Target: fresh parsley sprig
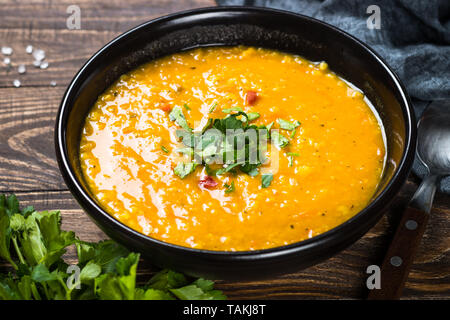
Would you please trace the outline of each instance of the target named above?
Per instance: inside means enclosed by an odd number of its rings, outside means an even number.
[[[194,280],[174,271],[164,270],[152,277],[148,283],[143,286],[137,286],[137,271],[140,255],[129,251],[111,240],[94,243],[80,241],[73,232],[61,230],[61,216],[59,211],[47,211],[37,212],[31,207],[20,209],[19,203],[15,195],[6,196],[0,193],[0,258],[8,261],[14,271],[7,274],[0,274],[0,300],[83,300],[90,299],[123,300],[202,299],[209,300],[226,298],[221,291],[214,290],[212,281],[201,279]],[[76,246],[78,261],[76,265],[70,266],[63,260],[63,255],[71,244]],[[78,278],[71,275],[71,268],[80,270]]]
[[[174,170],[175,174],[183,178],[195,169],[194,164],[208,165],[214,163],[222,163],[224,167],[215,171],[213,175],[219,175],[227,173],[237,173],[237,170],[255,176],[258,172],[258,167],[267,160],[262,149],[265,145],[261,139],[267,139],[267,127],[252,125],[247,114],[242,111],[232,109],[233,113],[222,119],[212,119],[208,123],[208,127],[203,129],[202,132],[193,132],[189,130],[177,130],[176,134],[187,148],[177,149],[180,152],[194,156],[192,164],[182,163],[177,164]],[[247,137],[252,129],[256,140]],[[191,148],[191,152],[188,152],[188,148]]]
[[[222,112],[229,115],[221,119],[209,119],[200,132],[193,132],[192,128],[186,127],[187,123],[180,107],[173,109],[170,118],[183,128],[176,131],[176,135],[186,147],[175,150],[194,158],[190,163],[179,162],[174,169],[174,173],[182,179],[192,173],[198,165],[204,165],[209,176],[214,176],[229,173],[235,174],[240,172],[255,176],[259,174],[259,167],[267,161],[265,157],[266,144],[268,140],[279,149],[287,147],[291,143],[289,139],[277,130],[272,130],[274,123],[257,126],[249,123],[261,117],[258,112],[245,113],[241,107],[233,107],[222,109]],[[297,128],[301,125],[299,121],[290,122],[283,119],[277,119],[280,129],[291,131],[290,138],[294,137]],[[267,188],[273,180],[273,174],[262,176],[262,187]],[[209,164],[222,164],[222,168],[213,171]],[[210,109],[210,114],[217,105],[216,102]],[[290,156],[289,166],[292,166],[293,160]],[[251,132],[256,138],[250,139]],[[230,190],[228,185],[226,191]]]

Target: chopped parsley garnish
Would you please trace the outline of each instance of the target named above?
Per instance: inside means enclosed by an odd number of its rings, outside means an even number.
[[[230,193],[234,191],[235,191],[235,185],[233,180],[229,186],[226,182],[224,185],[225,189],[226,187],[225,194],[226,194]]]
[[[189,105],[185,103],[183,106],[186,110],[190,110],[192,109],[188,106]]]
[[[274,122],[269,123],[268,125],[264,126],[261,127],[265,127],[267,131],[267,139],[270,139],[271,137],[271,130],[274,124]]]
[[[253,177],[258,175],[259,173],[259,168],[255,168],[251,169],[248,173],[249,175]]]
[[[179,148],[174,150],[177,152],[183,154],[185,154],[191,157],[193,156],[193,149],[191,148],[185,147],[187,148]]]
[[[271,140],[274,145],[278,148],[282,148],[286,147],[289,143],[289,140],[283,135],[277,131],[272,130],[271,133]]]
[[[161,145],[161,150],[166,153],[169,153],[169,151],[166,147],[162,146]]]
[[[175,150],[178,152],[189,156],[194,159],[189,163],[180,162],[174,169],[175,174],[182,179],[194,171],[197,165],[203,165],[208,176],[216,176],[229,173],[234,174],[241,172],[254,177],[259,174],[259,167],[266,162],[267,143],[269,139],[273,145],[279,149],[286,147],[289,143],[289,139],[277,130],[271,130],[275,122],[265,125],[255,125],[249,123],[259,118],[260,114],[256,112],[246,114],[239,106],[221,110],[230,114],[221,119],[209,119],[200,132],[185,128],[187,123],[180,109],[172,111],[171,116],[183,129],[176,130],[176,135],[186,147]],[[299,125],[298,121],[291,123],[281,119],[277,119],[281,129],[294,130]],[[268,187],[273,179],[273,174],[264,175],[262,184],[264,188]],[[234,185],[229,185],[226,190],[234,189]],[[218,104],[215,104],[210,109],[211,113]],[[210,165],[214,165],[214,170]],[[289,164],[292,165],[292,159]]]
[[[298,121],[296,121],[293,123],[290,122],[282,119],[278,119],[277,121],[279,124],[281,129],[292,131],[296,129],[300,124],[300,122]]]
[[[212,176],[211,177],[216,175],[217,170],[212,169],[208,164],[205,164],[205,170],[208,176]]]
[[[295,137],[296,132],[297,128],[302,124],[297,120],[295,120],[294,123],[295,128],[292,131],[290,135],[290,137],[291,139]]]
[[[293,160],[294,162],[293,156],[289,156],[288,159],[288,166],[291,167],[293,166]]]
[[[181,162],[177,164],[177,165],[174,169],[174,173],[182,179],[186,177],[188,175],[193,172],[198,165],[199,164],[193,163],[185,163]]]
[[[269,187],[273,179],[273,175],[272,173],[268,173],[266,174],[262,174],[262,188],[266,188]]]
[[[209,113],[215,112],[214,111],[217,106],[217,103],[213,103],[215,104],[212,104],[209,110]]]
[[[216,175],[221,175],[225,173],[229,172],[235,168],[236,167],[242,164],[243,163],[234,163],[236,164],[225,165],[227,166],[216,171]]]
[[[290,137],[291,139],[295,137],[296,129],[292,130],[292,131],[290,135]]]
[[[299,156],[301,154],[297,153],[289,152],[287,153],[288,157],[288,166],[291,167],[293,166],[293,161],[294,161],[293,157],[295,156]]]
[[[232,108],[223,109],[222,112],[225,113],[239,112],[243,112],[243,109],[240,107],[230,107]]]
[[[192,131],[187,122],[182,110],[180,106],[175,106],[172,110],[169,115],[169,117],[171,121],[175,121],[179,126],[188,131]]]
[[[251,112],[247,114],[248,118],[249,123],[250,122],[255,120],[259,118],[260,116],[260,114],[256,112]]]
[[[227,173],[237,173],[237,170],[244,173],[254,176],[258,174],[258,167],[267,161],[265,155],[267,140],[266,126],[261,126],[249,125],[248,116],[245,112],[238,111],[222,119],[211,119],[202,132],[193,132],[186,130],[176,130],[177,137],[181,139],[186,148],[178,149],[175,151],[190,155],[194,158],[192,164],[201,164],[205,166],[212,164],[221,164],[223,167],[213,171],[207,166],[208,175],[221,175]],[[175,169],[178,176],[184,177],[193,171],[192,167],[186,167],[187,164],[178,164]]]

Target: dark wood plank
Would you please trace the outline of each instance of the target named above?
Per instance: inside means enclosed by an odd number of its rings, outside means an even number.
[[[325,262],[298,272],[263,281],[239,282],[218,281],[218,288],[222,289],[230,298],[243,299],[328,299],[343,298],[356,299],[364,297],[367,292],[365,286],[367,266],[380,263],[398,220],[396,207],[400,206],[415,187],[415,183],[409,182],[404,188],[401,196],[395,202],[392,211],[381,219],[379,223],[362,238],[351,246]],[[436,299],[450,298],[450,256],[448,248],[450,247],[450,233],[448,201],[448,196],[438,195],[423,242],[415,260],[403,295],[403,299]],[[17,194],[23,205],[34,205],[38,210],[61,209],[63,220],[63,228],[73,230],[81,239],[89,241],[98,241],[106,237],[79,207],[68,191],[50,192],[30,192]],[[151,266],[151,261],[143,261],[138,272],[143,280],[149,277],[156,269]],[[74,251],[70,251],[67,258],[69,262],[76,262]]]
[[[55,157],[53,139],[54,126],[57,108],[65,88],[0,88],[0,191],[49,190],[67,189],[58,169]]]
[[[11,29],[20,29],[31,33],[38,29],[67,29],[66,19],[71,15],[67,12],[67,8],[72,5],[76,5],[80,7],[81,25],[81,30],[92,30],[122,32],[131,28],[145,21],[171,13],[179,11],[216,5],[213,0],[159,0],[155,1],[141,0],[124,1],[118,0],[99,1],[85,0],[59,0],[55,1],[47,0],[21,1],[13,0],[2,1],[2,9],[0,12],[0,28]]]
[[[180,1],[160,0],[156,1],[136,0],[124,2],[119,0],[103,1],[95,1],[83,0],[74,2],[70,0],[51,1],[47,0],[29,1],[19,1],[10,0],[2,3],[0,13],[0,46],[10,46],[15,51],[11,57],[12,65],[10,70],[0,61],[0,87],[13,87],[13,80],[19,79],[23,86],[32,86],[49,87],[51,81],[55,81],[60,86],[66,86],[85,61],[104,45],[118,35],[123,32],[146,21],[174,12],[201,7],[214,6],[214,0],[188,0]],[[46,52],[46,59],[49,64],[49,69],[43,70],[33,67],[33,57],[25,53],[25,47],[30,44]],[[66,25],[66,20],[70,15],[66,13],[67,7],[74,4],[79,5],[81,12],[81,30],[69,30]],[[19,75],[16,68],[20,64],[25,64],[27,68],[27,73]]]

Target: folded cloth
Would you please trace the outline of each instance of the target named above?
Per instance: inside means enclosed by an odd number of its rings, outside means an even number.
[[[217,0],[218,5],[244,5],[277,8],[309,16],[328,23],[346,31],[367,44],[383,57],[404,83],[407,90],[412,99],[417,119],[431,100],[450,99],[450,0],[363,0],[359,1],[349,0],[286,0],[282,1],[272,0]],[[418,177],[423,177],[427,172],[424,166],[416,159],[412,170]],[[374,13],[374,5],[379,7],[379,26],[369,28],[368,24],[372,25],[374,20],[367,21]],[[441,180],[440,191],[450,194],[450,176]]]

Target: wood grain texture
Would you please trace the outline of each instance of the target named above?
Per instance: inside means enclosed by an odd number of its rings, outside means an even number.
[[[2,6],[0,16],[0,29],[16,29],[31,32],[37,29],[45,29],[56,30],[67,29],[66,20],[69,15],[67,8],[72,5],[76,5],[80,8],[81,14],[81,30],[90,30],[122,32],[131,28],[145,21],[171,13],[179,11],[216,5],[213,0],[132,0],[125,1],[117,0],[104,0],[100,1],[84,0],[56,0],[52,1],[46,0],[1,0]]]
[[[21,88],[0,88],[0,191],[51,190],[67,189],[58,169],[54,151],[53,136],[55,119],[58,106],[64,91],[63,87],[57,88],[25,87]]]
[[[82,0],[78,1],[66,0],[51,1],[47,0],[19,1],[8,0],[0,2],[0,46],[10,46],[15,51],[11,57],[12,65],[11,70],[0,62],[0,87],[13,87],[13,79],[20,79],[23,86],[33,86],[48,87],[51,81],[56,81],[57,85],[65,87],[86,60],[108,42],[123,32],[149,20],[174,12],[201,7],[215,6],[214,0],[185,0],[181,1],[165,0],[150,1],[146,0],[134,0],[125,2],[117,0],[100,1]],[[25,47],[30,44],[45,51],[49,68],[45,70],[38,69],[33,66],[33,57],[25,53]],[[70,14],[66,12],[69,5],[78,5],[80,9],[81,23],[81,30],[68,30],[66,21]],[[25,64],[27,68],[27,74],[18,76],[17,69],[19,64]]]
[[[34,205],[38,210],[61,209],[63,217],[63,228],[74,230],[82,240],[97,241],[106,237],[80,208],[67,190],[57,167],[53,146],[53,129],[56,112],[65,88],[75,73],[90,56],[108,41],[129,28],[154,17],[189,8],[214,5],[211,0],[179,1],[159,0],[153,1],[129,0],[125,9],[119,0],[77,1],[82,11],[82,30],[67,30],[65,24],[67,6],[74,3],[70,0],[48,1],[37,0],[17,1],[1,1],[0,18],[0,46],[7,45],[14,47],[13,63],[15,67],[8,71],[0,61],[0,192],[15,192],[24,205]],[[366,267],[372,264],[380,264],[400,218],[399,213],[417,187],[417,181],[411,176],[389,213],[361,239],[345,250],[328,260],[305,270],[264,281],[240,282],[218,281],[218,285],[230,298],[243,299],[313,299],[320,298],[345,299],[360,299],[366,296]],[[450,299],[450,196],[438,194],[421,244],[403,292],[402,299]],[[28,43],[46,51],[50,67],[45,71],[28,66],[26,75],[17,75],[16,68],[18,63],[31,63],[32,58],[23,51]],[[143,281],[156,271],[149,261],[142,261],[139,270],[140,277]],[[16,78],[22,81],[22,88],[14,88],[11,83]],[[66,256],[69,262],[74,262],[75,256],[72,249]],[[49,86],[52,80],[58,81],[56,87]]]
[[[66,87],[76,73],[88,59],[91,56],[103,46],[120,33],[109,31],[85,30],[64,30],[38,29],[34,30],[6,29],[0,29],[0,45],[6,45],[12,47],[15,53],[10,57],[12,66],[8,67],[0,62],[1,67],[0,88],[14,87],[13,80],[18,79],[22,82],[22,87],[35,87],[50,88],[50,81],[56,81],[56,86]],[[41,69],[33,66],[33,57],[25,52],[25,48],[29,43],[34,47],[45,51],[46,59],[49,65],[48,69]],[[24,64],[26,67],[26,74],[18,74],[17,69],[19,64]]]

